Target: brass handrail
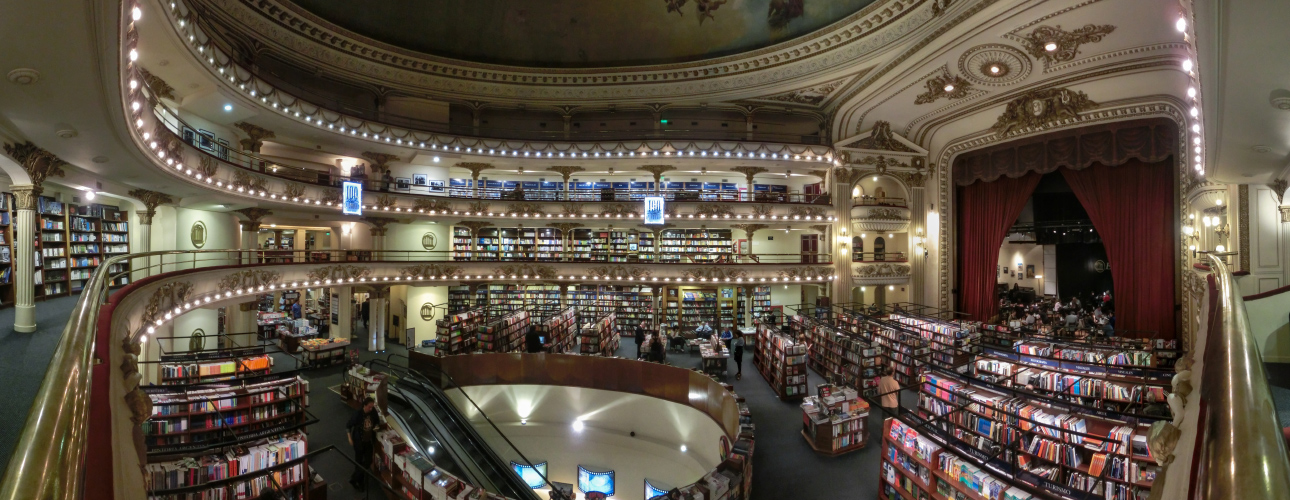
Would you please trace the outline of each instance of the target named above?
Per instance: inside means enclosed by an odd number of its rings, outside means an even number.
[[[1205,408],[1200,454],[1201,466],[1193,480],[1198,487],[1199,497],[1209,499],[1236,499],[1277,498],[1290,493],[1290,462],[1260,352],[1251,330],[1241,292],[1227,266],[1220,258],[1210,258],[1215,281],[1216,309],[1210,314],[1210,329],[1205,346],[1200,392]]]

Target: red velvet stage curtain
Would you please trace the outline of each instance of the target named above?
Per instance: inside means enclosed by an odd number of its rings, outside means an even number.
[[[1119,166],[1107,166],[1099,163],[1081,170],[1061,169],[1062,174],[1082,204],[1102,239],[1109,260],[1114,286],[1114,299],[1117,330],[1136,330],[1160,333],[1160,338],[1175,338],[1174,299],[1174,284],[1173,212],[1171,160],[1149,163],[1133,159]],[[1149,336],[1149,333],[1129,333],[1128,336]]]
[[[957,310],[968,314],[970,320],[988,321],[999,308],[994,292],[997,274],[989,274],[990,268],[997,268],[1000,248],[1008,230],[1012,227],[1041,178],[1039,173],[1029,172],[1017,178],[1002,177],[990,182],[979,181],[958,188],[958,235],[957,269],[958,297]]]

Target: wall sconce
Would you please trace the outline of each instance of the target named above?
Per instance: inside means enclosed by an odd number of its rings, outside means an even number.
[[[840,234],[845,236],[847,231],[848,230],[844,227],[839,227],[839,230]]]
[[[853,188],[852,193],[852,198],[856,198],[860,197],[860,188],[857,186]]]

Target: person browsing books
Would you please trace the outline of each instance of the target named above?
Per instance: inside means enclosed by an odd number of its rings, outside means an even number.
[[[720,335],[720,339],[727,349],[731,349],[731,342],[734,336],[729,327],[722,328]]]
[[[742,360],[745,343],[744,333],[740,332],[734,338],[732,342],[733,346],[733,355],[737,369],[736,380],[741,380],[742,374]]]
[[[636,327],[634,331],[634,338],[636,349],[637,359],[641,359],[642,355],[642,345],[646,339],[648,321],[641,321]]]
[[[371,396],[364,398],[361,407],[352,414],[347,424],[349,443],[354,447],[355,459],[359,465],[355,469],[350,478],[350,484],[360,490],[365,488],[366,472],[372,465],[376,427],[379,423],[375,407],[375,401]]]
[[[880,395],[880,403],[883,409],[894,414],[898,413],[900,384],[894,379],[894,370],[890,367],[883,367],[878,386],[878,392]]]

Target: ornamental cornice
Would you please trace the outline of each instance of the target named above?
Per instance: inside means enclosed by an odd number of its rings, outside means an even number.
[[[218,19],[198,19],[201,24],[217,23],[225,30],[276,47],[281,55],[315,67],[321,64],[357,79],[460,96],[469,99],[491,98],[560,101],[596,99],[639,99],[701,95],[758,88],[757,95],[765,95],[764,86],[807,77],[848,65],[885,47],[938,17],[932,2],[921,0],[881,0],[832,25],[791,41],[733,56],[683,63],[611,69],[561,69],[516,67],[475,63],[429,55],[402,49],[349,33],[295,6],[270,0],[189,0],[202,5],[201,15]],[[223,46],[237,45],[230,40],[221,40]]]

